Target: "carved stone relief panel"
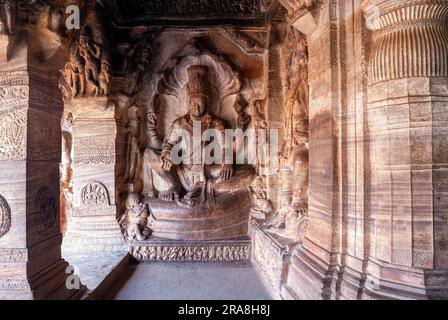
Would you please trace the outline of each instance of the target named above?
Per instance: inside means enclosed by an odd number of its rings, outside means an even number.
[[[26,144],[25,139],[27,116],[27,110],[24,108],[14,108],[7,111],[0,110],[0,161],[11,160],[23,160],[26,156]]]
[[[0,238],[4,236],[9,230],[11,225],[11,210],[5,198],[1,195],[0,196]]]
[[[262,225],[271,232],[291,240],[294,243],[300,243],[304,240],[308,227],[308,195],[309,173],[309,109],[308,68],[308,50],[305,36],[291,26],[286,29],[285,40],[280,51],[283,94],[284,123],[284,140],[281,148],[279,178],[280,185],[279,200],[279,207],[275,215]]]
[[[110,203],[108,192],[105,186],[100,183],[92,183],[87,185],[82,189],[81,194],[81,201],[83,205],[87,206],[92,205],[96,206],[101,205],[109,205]]]
[[[140,261],[194,261],[198,262],[227,261],[246,261],[250,259],[250,245],[224,245],[226,244],[216,245],[202,246],[198,243],[190,246],[186,245],[180,246],[166,244],[152,245],[135,245],[131,247],[131,255],[136,259]]]
[[[86,16],[82,24],[81,31],[73,37],[69,49],[69,59],[61,71],[62,77],[60,83],[60,87],[67,101],[73,98],[100,96],[108,96],[111,79],[111,61],[109,35],[103,17],[102,7],[98,4],[92,4],[86,11]]]
[[[110,215],[114,215],[115,208],[111,204],[109,192],[106,186],[99,182],[92,182],[87,184],[81,189],[80,194],[80,200],[81,204],[80,207],[74,208],[73,214],[75,217],[82,216],[105,216]]]

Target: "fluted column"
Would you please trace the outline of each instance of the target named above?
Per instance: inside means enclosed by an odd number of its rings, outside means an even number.
[[[366,272],[367,279],[362,294],[362,298],[412,298],[423,299],[444,295],[448,284],[448,249],[447,245],[448,225],[447,214],[448,164],[448,78],[448,0],[370,0],[363,3],[367,24],[373,31],[373,42],[369,65],[369,79],[368,126],[370,145],[370,228],[369,255]]]

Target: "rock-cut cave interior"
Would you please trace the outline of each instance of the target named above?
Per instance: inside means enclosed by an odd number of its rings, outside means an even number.
[[[356,300],[373,299],[423,300],[448,298],[448,0],[0,0],[0,299],[44,300],[49,299],[124,299]]]

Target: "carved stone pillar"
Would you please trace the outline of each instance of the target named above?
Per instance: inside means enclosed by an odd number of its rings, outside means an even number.
[[[29,46],[31,42],[26,33],[22,31],[19,43],[15,51],[14,58],[7,63],[0,64],[0,193],[0,299],[38,299],[49,298],[66,299],[79,297],[83,290],[69,290],[66,285],[68,263],[61,258],[61,249],[62,237],[59,226],[59,172],[60,150],[60,120],[63,108],[62,101],[58,89],[58,79],[59,75],[57,70],[39,70],[39,65],[32,62]]]
[[[88,251],[123,251],[127,250],[117,219],[115,180],[116,168],[116,144],[117,126],[115,118],[115,106],[108,103],[108,99],[103,97],[73,99],[70,104],[66,105],[66,109],[73,113],[75,120],[73,126],[73,208],[68,216],[67,231],[64,240],[63,250],[71,252]]]
[[[448,171],[446,167],[448,160],[448,53],[447,38],[448,0],[372,0],[363,2],[367,23],[374,29],[372,51],[369,66],[369,87],[368,122],[370,137],[371,192],[370,197],[370,245],[365,287],[362,294],[362,298],[412,298],[423,299],[446,295],[448,279],[448,248],[447,244],[448,226],[447,210]]]

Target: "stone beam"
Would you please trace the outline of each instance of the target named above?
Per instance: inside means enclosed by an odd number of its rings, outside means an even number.
[[[314,0],[280,0],[280,3],[287,9],[288,13],[288,20],[291,25],[299,31],[308,36],[312,34],[317,28],[317,19],[315,14],[313,11],[316,5]]]

